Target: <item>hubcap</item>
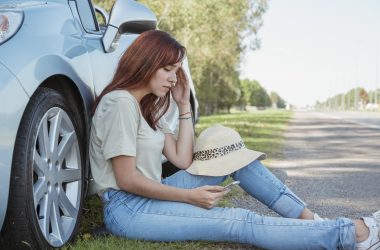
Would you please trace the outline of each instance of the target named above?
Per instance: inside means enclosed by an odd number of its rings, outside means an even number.
[[[73,124],[66,112],[62,109],[57,107],[53,107],[46,112],[41,121],[38,127],[36,142],[34,146],[33,161],[33,190],[34,206],[41,231],[45,238],[52,246],[57,247],[61,246],[68,241],[75,227],[78,217],[80,207],[81,191],[81,159],[78,140]]]

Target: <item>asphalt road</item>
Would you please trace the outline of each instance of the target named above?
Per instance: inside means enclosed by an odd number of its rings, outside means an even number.
[[[308,207],[322,216],[332,218],[343,216],[353,218],[371,214],[380,209],[380,115],[376,113],[361,114],[339,113],[296,112],[285,134],[286,142],[282,158],[269,160],[268,164],[271,170],[308,204]],[[236,201],[239,205],[266,215],[277,215],[247,196],[245,201]]]
[[[356,123],[365,127],[374,128],[380,129],[380,112],[363,112],[343,111],[345,112],[339,111],[331,111],[327,112],[319,112],[319,114],[324,114],[322,115],[328,116],[334,119],[342,119],[347,122]]]

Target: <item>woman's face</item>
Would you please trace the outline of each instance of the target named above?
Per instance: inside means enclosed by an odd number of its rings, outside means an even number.
[[[176,74],[179,69],[182,65],[182,61],[172,65],[167,65],[163,68],[159,68],[153,75],[148,85],[150,92],[159,97],[164,97],[171,88],[174,87],[177,81],[177,76]]]

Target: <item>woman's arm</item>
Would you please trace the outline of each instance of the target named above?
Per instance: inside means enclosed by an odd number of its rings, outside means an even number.
[[[144,197],[162,200],[176,201],[183,202],[206,208],[213,208],[217,203],[228,191],[224,190],[222,186],[204,186],[193,189],[181,189],[162,184],[151,180],[145,177],[138,172],[135,166],[135,157],[131,156],[118,156],[111,159],[117,184],[121,189]]]
[[[179,119],[179,131],[177,141],[172,134],[165,134],[165,142],[164,146],[163,153],[168,160],[176,166],[181,169],[187,169],[192,162],[193,150],[193,142],[194,138],[192,117],[188,119]],[[179,110],[179,114],[184,114],[183,118],[191,117],[191,108],[190,104],[178,106]]]
[[[165,143],[163,153],[169,161],[179,168],[182,169],[187,169],[190,165],[192,161],[193,151],[193,143],[194,135],[190,99],[190,88],[185,74],[181,68],[177,71],[178,79],[182,79],[171,89],[171,93],[173,98],[177,104],[179,111],[179,132],[177,141],[172,134],[165,134]],[[171,69],[175,71],[175,68]]]

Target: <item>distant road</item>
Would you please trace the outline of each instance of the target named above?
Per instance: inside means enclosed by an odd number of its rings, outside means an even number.
[[[309,204],[311,208],[326,217],[347,216],[353,218],[379,210],[380,202],[380,113],[371,112],[296,112],[285,134],[284,158],[273,164],[274,168],[284,170],[288,176],[286,183]]]
[[[284,135],[285,139],[284,143],[283,156],[278,159],[269,159],[269,168],[307,203],[312,210],[317,212],[323,217],[334,218],[338,216],[346,216],[352,218],[357,218],[363,215],[368,215],[380,209],[380,113],[332,112],[300,112],[296,111]],[[245,197],[246,202],[244,207],[265,215],[276,215],[250,197]]]
[[[331,118],[340,119],[344,120],[346,122],[351,122],[367,127],[380,129],[380,112],[364,112],[342,111],[319,111],[314,113],[317,113],[315,114],[323,115],[327,116]]]

